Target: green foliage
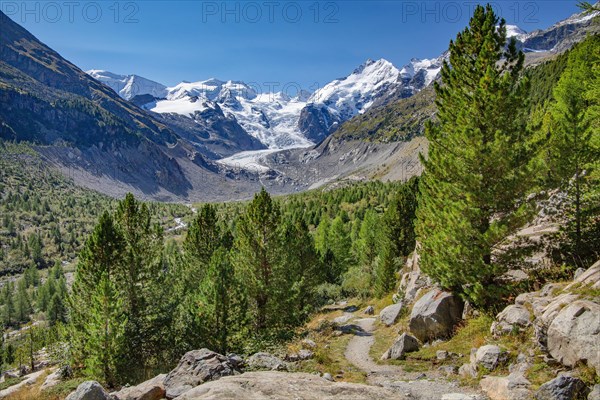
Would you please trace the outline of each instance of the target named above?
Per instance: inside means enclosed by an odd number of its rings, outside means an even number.
[[[527,80],[521,78],[524,56],[516,50],[513,39],[505,52],[506,34],[505,21],[499,21],[490,5],[477,7],[468,27],[450,45],[450,63],[445,63],[441,71],[443,85],[435,83],[439,124],[428,123],[426,135],[430,143],[428,159],[421,159],[426,169],[420,183],[421,193],[418,212],[418,234],[422,247],[421,255],[422,269],[445,288],[462,294],[478,305],[497,299],[499,287],[494,287],[494,279],[502,272],[502,266],[492,262],[491,253],[492,247],[504,238],[509,230],[523,222],[524,206],[518,201],[527,189],[528,165],[526,115]]]
[[[552,182],[556,182],[560,188],[569,194],[572,206],[569,212],[569,222],[564,228],[561,252],[564,261],[579,266],[586,267],[598,259],[600,244],[600,193],[598,189],[600,181],[597,170],[600,165],[600,127],[598,121],[600,117],[600,101],[598,85],[600,85],[600,36],[590,36],[570,52],[566,68],[553,92],[555,101],[550,108],[550,137],[547,144],[549,158],[548,163],[551,167],[548,172]]]

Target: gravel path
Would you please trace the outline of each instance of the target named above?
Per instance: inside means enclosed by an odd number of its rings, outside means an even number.
[[[367,382],[371,385],[384,387],[393,389],[399,392],[407,398],[418,400],[473,400],[486,398],[474,391],[459,387],[455,382],[451,382],[441,378],[437,372],[429,371],[425,374],[416,372],[412,373],[405,372],[401,366],[388,364],[378,364],[369,356],[370,349],[376,340],[374,335],[376,318],[370,317],[357,319],[350,321],[362,329],[355,331],[354,337],[350,340],[345,351],[345,358],[358,368],[367,373]]]

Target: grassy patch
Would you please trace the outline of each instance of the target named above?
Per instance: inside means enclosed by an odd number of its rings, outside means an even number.
[[[344,353],[349,341],[354,336],[350,335],[337,336],[330,334],[324,334],[320,335],[313,335],[312,338],[318,346],[314,350],[315,354],[313,359],[300,363],[297,371],[312,373],[316,372],[323,373],[328,372],[333,376],[340,375],[336,380],[341,381],[359,383],[366,383],[366,374],[351,364],[345,357]]]

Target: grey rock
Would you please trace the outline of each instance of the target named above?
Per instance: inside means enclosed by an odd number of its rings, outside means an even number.
[[[475,355],[475,361],[476,365],[480,365],[484,367],[489,371],[492,371],[507,360],[507,353],[501,350],[498,346],[494,345],[485,345],[478,349]]]
[[[527,400],[531,399],[530,383],[522,374],[513,374],[504,377],[492,376],[485,376],[480,382],[480,386],[483,392],[492,400]]]
[[[573,283],[572,283],[565,287],[565,290],[569,290],[575,286],[584,286],[589,287],[593,289],[600,289],[600,259],[584,272],[580,274],[575,276]]]
[[[301,399],[305,400],[340,399],[356,400],[361,399],[405,399],[405,396],[399,396],[398,392],[391,388],[352,383],[330,381],[324,377],[333,379],[330,374],[326,374],[322,377],[313,374],[301,373],[291,373],[271,371],[263,371],[261,372],[249,372],[235,376],[224,377],[218,381],[208,382],[193,389],[181,396],[178,400],[224,399],[255,400],[268,400]]]
[[[194,350],[187,353],[182,357],[177,367],[169,373],[165,379],[164,384],[167,399],[172,399],[201,384],[209,381],[218,379],[223,376],[232,375],[238,371],[236,367],[227,359],[229,358],[205,348],[198,350]]]
[[[416,302],[412,310],[409,325],[410,330],[420,341],[425,342],[441,338],[449,337],[452,333],[455,327],[462,317],[463,307],[463,302],[457,297],[449,293],[436,290],[431,290]]]
[[[598,343],[600,343],[600,305],[587,300],[579,300],[563,308],[553,320],[547,331],[547,345],[550,355],[555,359],[566,366],[573,367],[580,362],[587,363],[588,366],[595,368],[597,374],[600,374],[600,351],[598,351]]]
[[[247,362],[248,366],[254,369],[269,370],[287,370],[287,367],[283,360],[271,354],[264,352],[256,353],[249,358]]]
[[[574,273],[574,275],[573,277],[575,280],[581,276],[585,271],[586,270],[582,268],[578,268]]]
[[[325,380],[333,382],[334,380],[331,374],[329,373],[324,373],[323,375],[323,379],[325,379]]]
[[[439,360],[445,360],[449,357],[449,353],[447,351],[443,350],[440,350],[436,352],[436,358]]]
[[[345,314],[345,315],[340,316],[333,319],[333,322],[338,325],[342,325],[346,323],[351,319],[353,318],[352,315]]]
[[[587,400],[600,400],[600,384],[595,384],[588,396]]]
[[[417,339],[407,333],[403,333],[403,334],[399,336],[391,347],[386,351],[382,357],[382,359],[394,359],[399,360],[404,359],[407,353],[414,352],[419,350],[419,344]]]
[[[364,311],[365,314],[369,315],[373,315],[374,313],[374,307],[372,306],[368,306]]]
[[[497,322],[494,322],[491,329],[491,333],[497,335],[503,335],[512,333],[516,329],[520,330],[529,326],[531,322],[531,316],[529,311],[522,305],[514,304],[516,305],[510,305],[497,315]]]
[[[85,381],[78,386],[76,390],[67,396],[66,400],[112,400],[111,397],[98,382],[94,381]]]
[[[316,343],[313,340],[309,339],[303,339],[301,343],[303,347],[310,348],[308,349],[313,349],[317,347]]]
[[[589,392],[589,390],[584,383],[579,378],[563,375],[541,385],[534,397],[537,400],[572,400],[585,399]]]
[[[474,378],[477,377],[477,369],[475,365],[471,363],[466,363],[468,364],[463,364],[458,370],[458,374],[463,377],[468,378],[466,377],[470,377]]]
[[[401,311],[403,304],[400,302],[386,307],[380,312],[379,317],[381,322],[387,326],[393,325],[396,321]]]
[[[162,400],[165,396],[164,381],[167,375],[163,374],[155,377],[149,380],[132,387],[126,387],[117,392],[110,394],[118,400]]]

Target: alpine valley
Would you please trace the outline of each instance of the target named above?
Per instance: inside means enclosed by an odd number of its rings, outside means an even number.
[[[0,100],[0,136],[5,139],[30,142],[46,162],[58,168],[80,185],[114,196],[131,192],[143,198],[167,201],[226,200],[248,198],[262,185],[274,193],[294,193],[338,180],[403,180],[419,172],[418,152],[426,152],[427,144],[422,137],[424,121],[436,114],[432,84],[437,79],[447,53],[431,59],[413,59],[399,68],[384,59],[368,60],[346,76],[329,83],[312,93],[291,86],[287,92],[262,92],[261,87],[234,80],[209,79],[193,82],[185,82],[169,87],[134,74],[122,75],[102,70],[81,71],[2,13],[3,33],[0,40]],[[528,64],[535,66],[563,52],[598,28],[592,22],[594,16],[577,14],[544,30],[527,33],[515,26],[509,26],[507,32],[527,54]]]

